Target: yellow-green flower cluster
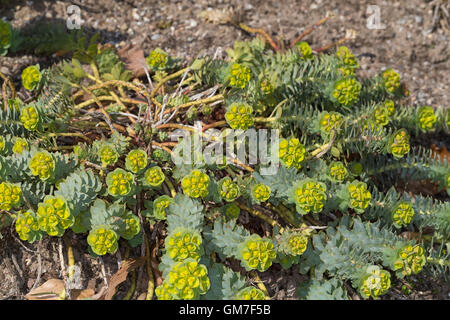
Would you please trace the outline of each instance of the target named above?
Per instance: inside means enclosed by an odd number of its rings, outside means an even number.
[[[383,105],[379,105],[374,111],[373,117],[375,122],[380,128],[380,126],[382,127],[388,124],[390,120],[390,112],[388,108]]]
[[[324,184],[312,179],[307,179],[294,184],[294,199],[299,213],[305,214],[311,212],[316,213],[321,212],[323,208],[327,199],[326,190],[326,186]]]
[[[268,200],[271,194],[271,190],[270,187],[264,184],[260,183],[253,186],[251,190],[253,198],[257,200],[258,201],[263,202]]]
[[[417,122],[420,129],[425,132],[433,130],[437,121],[437,118],[434,112],[434,109],[430,106],[424,106],[420,108],[419,109],[417,115]]]
[[[73,225],[74,219],[71,213],[65,200],[61,197],[47,196],[43,203],[39,203],[37,213],[39,228],[46,233],[51,236],[62,236],[65,230]]]
[[[182,228],[178,228],[169,234],[165,242],[165,244],[168,256],[173,260],[178,262],[190,258],[198,262],[202,253],[202,247],[201,249],[202,240],[201,236],[198,232]]]
[[[173,199],[166,195],[162,195],[155,199],[153,203],[153,207],[154,215],[156,218],[161,220],[166,218],[166,214],[165,209],[168,208],[171,203],[173,203]]]
[[[26,241],[28,241],[32,240],[34,234],[40,231],[37,215],[32,212],[28,211],[27,212],[19,214],[15,225],[16,231],[18,234],[21,240]]]
[[[0,182],[0,210],[3,210],[8,211],[20,205],[22,197],[22,192],[19,186],[16,185],[11,183],[6,182],[2,182],[1,184]]]
[[[20,120],[23,124],[26,129],[31,131],[35,130],[39,122],[39,115],[37,110],[35,106],[31,105],[27,105],[29,106],[24,106],[21,110]]]
[[[113,165],[118,159],[119,155],[115,148],[111,145],[107,144],[104,144],[98,151],[98,157],[99,157],[103,167],[107,167],[109,165]]]
[[[125,225],[125,229],[122,233],[121,231],[121,236],[125,239],[130,240],[136,235],[138,234],[141,228],[140,225],[139,219],[136,215],[132,214],[128,214],[124,219]]]
[[[199,170],[192,170],[191,173],[183,178],[181,184],[183,190],[185,194],[191,197],[196,198],[201,197],[205,197],[208,195],[209,191],[210,178],[206,174]]]
[[[118,245],[118,236],[115,231],[107,227],[97,227],[89,232],[87,239],[87,241],[91,248],[94,253],[98,255],[104,255],[107,253],[113,254],[117,251]]]
[[[169,58],[167,53],[162,50],[158,48],[154,50],[153,50],[146,59],[147,64],[154,70],[164,69],[165,68]]]
[[[342,162],[338,161],[334,161],[330,164],[329,169],[329,174],[332,179],[338,182],[341,182],[345,180],[345,179],[348,175],[348,171],[344,164]]]
[[[133,188],[134,182],[134,175],[131,173],[124,170],[120,168],[118,168],[113,171],[109,173],[106,178],[106,182],[108,189],[108,193],[113,196],[126,196],[130,194]]]
[[[332,132],[331,131],[334,127],[339,128],[343,120],[342,114],[341,114],[337,112],[324,112],[321,116],[319,122],[321,131],[322,131],[326,133]]]
[[[397,256],[397,260],[394,263],[394,271],[400,271],[404,276],[408,276],[412,274],[416,274],[420,272],[423,266],[425,265],[426,259],[424,255],[424,251],[422,247],[418,245],[407,245],[400,249]]]
[[[270,239],[262,238],[258,234],[253,234],[246,239],[239,247],[239,254],[242,265],[248,270],[256,269],[261,272],[263,272],[271,266],[273,261],[276,257],[276,252],[275,252],[273,243]]]
[[[13,153],[18,154],[23,154],[21,153],[25,150],[28,150],[28,143],[26,139],[18,137],[16,137],[15,140],[14,144],[12,148]]]
[[[225,177],[219,182],[218,187],[220,195],[224,200],[228,202],[232,202],[240,196],[240,189],[237,183],[233,181],[230,177]]]
[[[137,173],[144,169],[147,165],[148,159],[147,160],[147,155],[145,151],[141,149],[136,149],[131,151],[130,151],[127,156],[125,161],[125,165],[127,169],[134,173]]]
[[[237,292],[234,298],[234,300],[265,300],[266,298],[264,292],[254,287],[246,287]]]
[[[387,99],[389,100],[385,100],[384,105],[387,109],[389,113],[389,117],[390,116],[394,115],[395,111],[395,106],[394,101]]]
[[[354,209],[357,213],[361,213],[365,211],[365,209],[369,206],[371,199],[371,193],[367,188],[367,184],[363,182],[358,181],[354,181],[347,186],[349,197],[349,207]]]
[[[29,168],[32,174],[39,177],[43,181],[47,180],[52,177],[55,171],[55,161],[51,154],[46,151],[42,151],[34,154],[29,163]]]
[[[225,115],[225,119],[232,129],[239,129],[246,130],[253,125],[254,121],[252,113],[254,109],[249,105],[245,103],[232,103],[229,108]]]
[[[289,139],[284,139],[280,141],[279,146],[279,157],[282,163],[288,168],[293,167],[300,169],[305,158],[306,150],[302,143],[300,143],[299,139],[295,138]]]
[[[302,55],[302,59],[306,60],[312,58],[312,50],[308,43],[303,41],[301,42],[299,42],[296,46]]]
[[[288,239],[287,240],[287,247],[289,252],[293,255],[301,255],[306,251],[308,242],[308,238],[306,236],[302,234],[295,233],[291,235],[290,235]]]
[[[231,67],[229,80],[231,86],[244,89],[249,82],[251,77],[251,70],[247,67],[243,65],[238,63],[234,63]]]
[[[0,55],[6,54],[6,49],[8,49],[9,48],[11,44],[12,32],[9,24],[0,19]]]
[[[366,271],[367,274],[362,278],[360,287],[360,291],[363,297],[367,298],[371,297],[375,299],[387,292],[391,285],[390,276],[389,272],[386,271],[377,266],[369,266]]]
[[[0,154],[3,153],[6,147],[6,145],[5,138],[2,136],[0,136]]]
[[[350,77],[351,78],[346,78],[339,80],[335,83],[333,92],[332,93],[333,98],[340,104],[346,106],[350,106],[358,100],[361,88],[361,84],[355,79]]]
[[[165,180],[165,176],[162,170],[159,166],[154,166],[148,169],[147,169],[144,175],[145,183],[153,187],[157,187],[161,185],[164,181]]]
[[[337,53],[336,53],[338,57],[345,65],[355,67],[357,68],[359,66],[356,58],[350,51],[346,46],[341,46],[337,49]]]
[[[397,204],[394,209],[392,214],[392,218],[395,226],[400,227],[404,225],[408,225],[412,220],[413,217],[415,213],[411,203],[409,202],[402,201]]]
[[[269,79],[264,79],[264,80],[260,82],[260,87],[262,92],[266,95],[267,95],[271,94],[274,90],[274,86]]]
[[[410,151],[410,137],[408,133],[405,129],[401,129],[394,133],[389,142],[389,150],[395,158],[401,158]]]
[[[162,285],[156,288],[155,292],[159,300],[171,300],[175,299],[184,300],[193,300],[197,299],[208,291],[210,287],[210,281],[208,277],[208,272],[205,266],[192,259],[188,259],[182,262],[179,262],[172,267]]]
[[[389,68],[382,73],[382,77],[384,82],[384,84],[386,91],[390,93],[394,93],[400,86],[400,75],[391,68]]]
[[[228,204],[224,207],[225,215],[227,219],[237,219],[240,213],[240,209],[235,203],[231,203],[229,204]]]
[[[30,66],[24,69],[21,76],[22,78],[22,83],[25,89],[31,91],[35,89],[41,80],[42,74],[41,76],[39,65],[35,65],[37,66]]]

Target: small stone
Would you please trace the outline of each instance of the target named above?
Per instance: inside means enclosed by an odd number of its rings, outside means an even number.
[[[151,40],[153,41],[158,40],[161,36],[159,34],[155,34],[151,36]]]

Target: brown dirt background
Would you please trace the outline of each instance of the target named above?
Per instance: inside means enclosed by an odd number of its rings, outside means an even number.
[[[108,0],[50,1],[36,1],[12,1],[11,5],[0,7],[0,18],[9,20],[17,29],[37,20],[67,19],[66,8],[71,4],[79,5],[84,22],[83,26],[100,33],[104,41],[120,47],[128,43],[141,43],[146,54],[154,48],[159,47],[178,57],[191,60],[200,54],[213,55],[219,47],[223,51],[232,45],[235,40],[250,40],[253,36],[231,26],[207,24],[200,17],[200,12],[210,9],[232,9],[247,26],[264,28],[277,39],[290,40],[330,12],[334,14],[333,18],[304,39],[315,49],[344,37],[346,30],[353,29],[357,31],[357,39],[346,44],[359,58],[361,76],[372,76],[384,68],[392,67],[399,72],[411,91],[411,104],[448,107],[450,75],[450,43],[448,28],[450,24],[447,17],[440,16],[432,22],[434,14],[432,4],[426,0],[390,1],[360,1],[356,0],[340,1],[311,0],[297,1],[292,0],[272,1],[251,0],[247,1],[198,0],[142,1],[135,0],[119,1]],[[22,299],[36,281],[38,270],[37,253],[25,250],[8,232],[0,242],[0,299]],[[403,283],[397,280],[384,299],[449,299],[449,285],[423,275],[411,278],[409,282],[413,289],[411,295],[404,295],[399,288]],[[88,255],[85,237],[73,235],[73,243],[77,265],[81,271],[78,286],[82,288],[90,287],[98,291],[103,284],[101,263]],[[260,276],[275,299],[296,299],[295,291],[299,282],[305,280],[295,269],[284,271],[276,265]],[[58,251],[58,239],[47,239],[38,244],[23,244],[31,250],[40,252],[42,259],[42,273],[40,284],[51,278],[61,278]],[[30,55],[0,57],[0,71],[10,76],[19,84],[22,69],[33,63],[50,64],[55,58]],[[386,27],[381,30],[371,30],[366,27],[368,5],[379,5],[381,12],[381,22]],[[107,279],[118,270],[118,256],[102,257]],[[145,274],[139,278],[136,294],[144,292],[146,280]],[[116,296],[120,298],[129,285],[128,279],[120,288]]]

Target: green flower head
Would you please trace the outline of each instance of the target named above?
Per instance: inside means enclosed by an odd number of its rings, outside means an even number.
[[[17,137],[16,136],[12,149],[13,153],[18,154],[22,154],[23,151],[28,149],[29,148],[27,140],[23,138]]]
[[[388,110],[389,114],[389,117],[393,116],[395,112],[395,106],[394,101],[390,100],[385,100],[384,105]]]
[[[401,158],[410,151],[410,137],[408,133],[405,129],[400,129],[393,134],[389,141],[388,148],[388,149],[393,156],[398,159]]]
[[[315,213],[321,212],[323,209],[327,199],[326,188],[325,184],[312,179],[306,179],[296,183],[293,188],[293,193],[298,213],[305,214],[312,212]]]
[[[224,206],[224,212],[227,219],[228,220],[234,220],[238,218],[240,213],[240,209],[235,203],[231,203]]]
[[[103,167],[108,167],[106,166],[111,165],[115,164],[119,157],[119,155],[115,148],[112,145],[108,144],[104,144],[98,151],[98,156],[101,162]]]
[[[108,253],[113,254],[117,251],[118,245],[118,241],[119,237],[116,232],[111,229],[107,227],[102,227],[100,226],[90,231],[88,236],[87,241],[93,252],[98,255],[104,255]]]
[[[206,266],[200,264],[196,261],[191,259],[186,259],[185,261],[179,262],[172,267],[162,285],[156,288],[155,292],[159,299],[195,300],[208,291],[210,287],[210,281],[208,277],[208,272]]]
[[[6,182],[2,182],[1,184],[0,182],[0,210],[10,211],[12,208],[16,208],[21,204],[22,194],[20,187],[14,184]]]
[[[343,122],[343,115],[337,112],[323,112],[319,120],[320,130],[325,133],[330,133],[335,126],[337,130]]]
[[[164,51],[158,48],[157,48],[152,51],[146,59],[147,64],[154,70],[160,70],[165,68],[169,58],[168,54]]]
[[[129,152],[125,160],[125,165],[128,170],[134,173],[137,173],[144,169],[147,165],[148,160],[147,158],[147,154],[144,150],[140,149],[136,149]]]
[[[409,244],[398,250],[397,259],[394,263],[393,268],[396,271],[400,272],[403,276],[408,276],[412,274],[416,274],[420,272],[426,261],[423,248],[419,245],[415,245],[413,246]]]
[[[23,124],[26,129],[31,131],[35,130],[39,122],[39,114],[35,106],[31,104],[27,106],[24,106],[21,110],[20,120]]]
[[[390,113],[389,109],[385,106],[383,105],[379,105],[375,110],[373,116],[374,120],[377,125],[377,126],[382,127],[388,124],[390,120]]]
[[[221,197],[227,202],[232,202],[240,196],[240,189],[237,183],[233,181],[230,177],[226,177],[219,181],[218,186],[219,192]]]
[[[265,300],[266,296],[263,291],[260,290],[254,287],[245,287],[236,293],[235,297],[234,295],[234,300]]]
[[[254,199],[260,202],[263,202],[268,200],[271,194],[271,190],[270,187],[264,184],[260,183],[253,186],[251,190],[251,194]]]
[[[197,232],[192,230],[181,228],[177,228],[166,237],[165,245],[167,252],[168,256],[173,260],[178,262],[190,258],[196,261],[199,261],[202,254],[202,239],[201,235]]]
[[[312,50],[308,43],[303,41],[296,44],[297,49],[300,51],[303,60],[311,59],[313,57],[312,54]]]
[[[173,204],[173,198],[170,197],[166,195],[163,195],[156,198],[153,203],[153,209],[154,215],[157,219],[161,220],[166,219],[166,207],[167,209],[172,202]]]
[[[159,166],[154,166],[148,169],[147,169],[144,175],[144,182],[145,184],[153,187],[157,187],[161,185],[164,181],[165,180],[165,176],[162,170]]]
[[[253,125],[254,122],[252,113],[254,109],[250,105],[243,103],[239,103],[235,102],[229,106],[228,110],[225,115],[225,119],[232,129],[237,129],[246,130]]]
[[[390,93],[394,93],[400,86],[400,75],[391,68],[389,68],[382,73],[382,77],[386,91]]]
[[[249,82],[251,78],[251,70],[247,67],[243,65],[238,63],[234,63],[231,67],[229,81],[231,86],[243,89],[244,88],[246,87]]]
[[[131,173],[124,170],[120,168],[116,168],[115,170],[109,173],[106,178],[106,182],[108,189],[108,193],[113,196],[127,196],[131,194],[133,190],[134,182],[134,175]]]
[[[16,221],[15,227],[18,234],[21,240],[26,241],[33,242],[39,234],[40,230],[37,215],[31,211],[27,211],[27,212],[19,214]]]
[[[32,174],[39,177],[43,182],[49,179],[54,175],[55,171],[55,161],[53,157],[49,152],[45,151],[36,152],[29,162],[29,168]]]
[[[434,128],[437,121],[437,118],[434,112],[434,109],[430,106],[424,106],[420,108],[419,107],[417,114],[416,120],[420,129],[424,132],[432,131]]]
[[[344,164],[342,162],[338,161],[334,161],[330,163],[329,168],[329,176],[336,182],[343,182],[348,175],[348,171]]]
[[[303,254],[306,250],[307,249],[308,239],[305,235],[297,233],[293,233],[287,238],[286,245],[288,253],[294,256],[298,256]]]
[[[260,86],[261,90],[265,95],[269,95],[269,94],[273,93],[274,89],[274,86],[272,82],[268,79],[264,79],[264,80],[260,82]]]
[[[6,147],[6,142],[4,137],[2,136],[0,136],[0,154],[4,152]]]
[[[366,275],[361,279],[361,283],[359,288],[362,296],[367,299],[367,298],[371,297],[375,299],[387,292],[391,285],[390,276],[389,272],[381,269],[377,266],[369,266],[366,271]]]
[[[239,245],[239,255],[241,262],[242,266],[248,270],[252,270],[256,269],[261,272],[263,272],[271,266],[273,261],[276,257],[276,252],[275,252],[273,243],[271,239],[263,238],[256,234],[253,234],[247,238],[244,242]]]
[[[65,199],[61,197],[47,196],[43,203],[39,203],[37,213],[39,228],[46,233],[51,236],[62,236],[65,230],[71,226],[72,226],[74,222],[74,218],[69,209],[67,203]]]
[[[413,217],[415,213],[411,203],[410,202],[400,201],[394,208],[392,213],[392,217],[394,224],[397,228],[407,225],[411,222]]]
[[[199,170],[192,170],[191,173],[183,178],[181,184],[183,190],[185,194],[191,197],[196,198],[201,197],[205,197],[208,195],[209,191],[210,178],[206,174]]]
[[[361,84],[355,79],[350,77],[351,78],[345,78],[337,81],[334,85],[334,89],[332,92],[332,97],[340,104],[344,106],[350,106],[354,104],[359,98],[361,88]]]
[[[24,69],[22,73],[22,83],[24,88],[30,91],[34,90],[37,87],[41,80],[42,75],[41,74],[39,65],[34,65],[36,66],[30,66]]]
[[[341,60],[344,65],[356,68],[360,67],[356,58],[350,51],[346,46],[340,46],[337,50],[337,54],[336,52],[337,57]]]
[[[289,139],[284,139],[280,141],[279,146],[279,157],[281,161],[287,168],[294,167],[299,170],[302,166],[302,163],[305,159],[306,154],[306,150],[302,143],[300,143],[299,139],[295,138]]]
[[[351,183],[347,186],[347,190],[349,195],[349,207],[354,209],[357,213],[361,213],[365,211],[365,209],[369,206],[371,199],[371,195],[370,191],[368,191],[366,183],[355,180],[355,181]]]

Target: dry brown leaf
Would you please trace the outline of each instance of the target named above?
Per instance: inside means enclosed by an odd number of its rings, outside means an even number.
[[[71,296],[72,300],[76,300],[91,299],[95,295],[95,291],[92,289],[72,289],[71,292]]]
[[[432,143],[431,148],[435,154],[436,153],[440,158],[443,162],[446,158],[449,163],[450,161],[450,153],[445,146],[441,148],[437,147],[437,146],[433,144]]]
[[[25,297],[26,299],[31,300],[60,300],[60,298],[63,294],[65,290],[64,281],[59,279],[50,279],[40,286],[30,291]]]
[[[128,273],[136,268],[144,265],[145,261],[145,257],[140,257],[136,259],[131,259],[123,261],[121,268],[111,277],[109,282],[108,289],[104,297],[104,300],[111,300],[115,293],[116,293],[116,289],[120,284],[126,280]]]
[[[129,44],[118,50],[118,54],[121,59],[125,62],[125,67],[133,73],[133,76],[138,78],[145,75],[145,68],[147,68],[147,63],[144,56],[144,52],[140,45],[133,46]]]

